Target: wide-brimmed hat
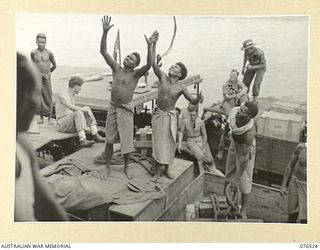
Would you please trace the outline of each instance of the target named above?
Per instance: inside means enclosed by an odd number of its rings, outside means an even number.
[[[243,47],[241,47],[241,50],[245,50],[256,45],[255,42],[254,44],[252,39],[248,39],[243,42]]]

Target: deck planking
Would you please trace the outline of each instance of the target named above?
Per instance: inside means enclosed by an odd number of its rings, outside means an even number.
[[[44,124],[39,124],[39,129],[40,133],[29,133],[27,134],[34,148],[37,150],[51,142],[56,141],[68,139],[78,137],[78,133],[67,133],[59,132],[58,129],[58,125],[53,125],[46,123],[42,123]]]
[[[161,215],[165,210],[193,180],[193,162],[175,158],[171,168],[172,172],[176,177],[173,181],[165,177],[160,177],[159,181],[166,191],[166,196],[160,199],[154,200],[149,200],[137,203],[125,205],[113,205],[109,208],[110,220],[119,220],[152,221]],[[81,161],[81,165],[86,167],[89,170],[105,171],[105,164],[98,164],[94,162],[94,157],[100,154],[104,149],[104,143],[97,143],[89,148],[83,148],[72,154],[48,166],[40,171],[43,176],[51,172],[58,167],[59,164],[72,160],[74,162]],[[134,182],[135,178],[140,179],[147,180],[152,178],[148,172],[139,164],[132,162],[129,166],[129,172],[133,177],[132,181]],[[111,175],[122,178],[126,178],[123,172],[123,166],[119,165],[111,165]],[[120,144],[115,144],[114,147],[115,152],[120,150]]]

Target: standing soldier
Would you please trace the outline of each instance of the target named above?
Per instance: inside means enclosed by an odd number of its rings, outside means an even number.
[[[249,93],[250,89],[250,86],[253,79],[255,77],[252,90],[253,101],[256,102],[260,92],[260,88],[263,80],[263,77],[266,71],[266,61],[264,56],[264,52],[260,49],[256,47],[251,38],[243,42],[243,46],[240,50],[244,50],[244,55],[242,73],[244,75],[243,79],[243,83],[247,86],[248,90]],[[248,60],[249,64],[247,66],[246,64]]]

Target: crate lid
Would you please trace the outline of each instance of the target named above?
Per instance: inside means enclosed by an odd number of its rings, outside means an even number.
[[[266,111],[262,113],[260,117],[263,118],[268,118],[272,119],[293,121],[300,122],[302,121],[302,116],[297,114],[286,114],[278,112],[272,111]]]
[[[279,100],[277,101],[273,103],[272,103],[271,107],[280,107],[291,108],[295,109],[300,107],[301,105],[301,103],[296,103],[288,101],[283,100]]]

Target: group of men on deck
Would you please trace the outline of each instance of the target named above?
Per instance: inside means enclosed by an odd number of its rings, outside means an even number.
[[[176,138],[178,127],[175,105],[182,94],[193,106],[204,100],[201,91],[195,98],[181,82],[187,75],[187,68],[183,63],[179,62],[171,66],[167,74],[160,69],[161,56],[156,56],[156,46],[160,34],[156,31],[149,37],[144,36],[147,44],[147,64],[137,69],[141,61],[140,55],[136,52],[130,54],[123,60],[123,66],[117,63],[107,51],[107,36],[112,26],[110,16],[103,16],[102,21],[103,32],[100,44],[100,52],[106,62],[112,70],[113,78],[111,92],[111,99],[106,122],[106,138],[101,137],[98,132],[95,119],[90,108],[77,106],[74,101],[74,97],[81,89],[83,81],[79,76],[70,77],[68,91],[57,94],[56,107],[56,115],[60,131],[65,132],[78,132],[81,147],[90,147],[96,142],[100,143],[105,142],[105,151],[94,159],[97,162],[106,164],[106,176],[110,175],[113,144],[120,141],[121,149],[124,159],[124,173],[130,179],[131,177],[128,170],[130,153],[134,151],[133,138],[134,126],[133,122],[134,108],[132,104],[133,94],[139,79],[146,74],[151,67],[159,81],[157,99],[157,105],[152,114],[153,148],[153,157],[155,161],[155,177],[164,176],[175,179],[169,169],[174,159],[176,148]],[[227,182],[236,180],[242,194],[240,215],[245,219],[248,199],[251,192],[255,153],[255,138],[256,130],[254,119],[258,113],[258,99],[260,88],[266,68],[266,63],[263,51],[256,47],[252,40],[248,39],[243,44],[244,56],[242,72],[243,76],[243,84],[238,81],[239,72],[235,69],[230,72],[230,78],[223,86],[223,94],[224,100],[207,111],[225,114],[228,118],[228,131],[231,136],[231,143],[228,154],[226,172]],[[43,115],[47,114],[50,121],[52,112],[52,95],[50,74],[57,66],[52,52],[45,48],[46,40],[45,34],[40,33],[37,37],[38,48],[31,52],[31,59],[36,65],[42,77],[42,104],[38,112],[41,118],[39,122],[43,122]],[[187,132],[187,145],[199,163],[199,167],[213,160],[206,155],[208,148],[204,122],[198,118],[198,109],[190,111],[190,117],[179,125],[180,132]],[[248,95],[253,78],[252,101],[249,101]],[[92,134],[92,141],[86,138],[85,130],[90,130]],[[182,148],[180,135],[178,150]]]

